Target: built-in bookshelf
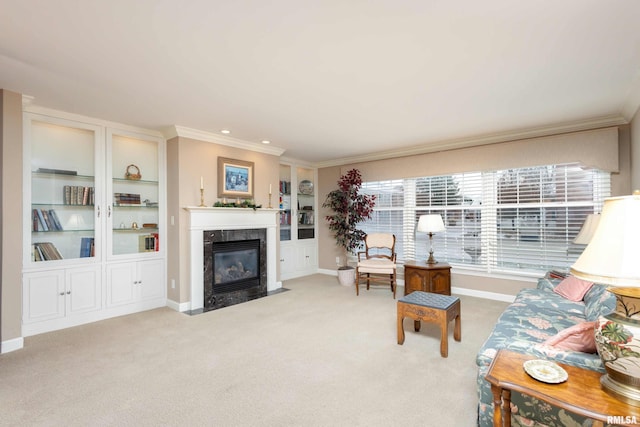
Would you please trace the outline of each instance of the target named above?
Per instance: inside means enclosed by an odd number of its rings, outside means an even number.
[[[46,114],[32,111],[24,113],[25,188],[24,207],[25,212],[23,278],[23,332],[25,336],[78,324],[166,305],[166,279],[165,252],[162,244],[165,234],[165,142],[161,135],[136,129],[112,127],[111,123],[46,110]]]
[[[281,279],[287,279],[313,273],[317,270],[316,209],[317,201],[315,189],[316,173],[315,168],[298,166],[294,164],[282,163],[280,167],[280,221],[279,225],[280,231],[280,245]]]

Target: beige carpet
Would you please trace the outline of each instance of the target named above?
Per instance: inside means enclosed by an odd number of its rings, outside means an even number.
[[[417,334],[410,319],[405,319],[406,342],[399,347],[396,335],[396,303],[388,289],[376,288],[356,296],[354,288],[341,287],[334,276],[316,275],[283,283],[290,291],[192,317],[164,308],[27,338],[24,349],[0,356],[0,426],[413,426],[472,426],[476,424],[476,382],[475,355],[506,303],[462,296],[462,343],[454,341],[451,323],[448,359],[439,357],[439,332],[434,325],[424,325]]]

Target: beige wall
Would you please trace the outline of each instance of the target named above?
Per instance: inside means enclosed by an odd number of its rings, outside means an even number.
[[[633,190],[640,189],[640,110],[638,110],[632,120],[630,127],[630,132],[631,146],[630,150],[631,154],[630,156],[631,170],[631,187]]]
[[[555,163],[578,162],[590,166],[595,166],[612,172],[612,195],[631,194],[631,163],[630,156],[631,146],[629,126],[617,127],[480,146],[383,160],[343,165],[339,167],[322,168],[318,171],[319,181],[319,195],[322,200],[336,186],[336,182],[341,174],[354,167],[360,170],[365,180],[380,180],[444,174],[465,171],[491,170],[512,167],[522,167]],[[533,285],[531,280],[513,281],[515,280],[488,278],[484,275],[459,274],[453,269],[452,286],[487,292],[514,295],[519,289]],[[335,257],[337,252],[334,241],[322,216],[319,226],[319,269],[335,270]]]
[[[182,137],[178,137],[168,141],[168,225],[169,229],[168,240],[169,249],[168,256],[168,279],[170,285],[173,278],[176,282],[176,289],[168,288],[171,301],[182,303],[190,300],[188,212],[183,209],[187,206],[198,206],[200,202],[200,176],[204,179],[205,195],[205,205],[212,206],[217,200],[217,157],[225,157],[254,163],[254,197],[255,203],[264,207],[268,206],[269,183],[275,189],[279,188],[279,157],[272,155]],[[174,216],[174,226],[171,225],[171,216]],[[272,205],[278,201],[272,198]]]
[[[1,223],[0,230],[2,245],[0,251],[1,260],[0,271],[2,276],[0,286],[1,290],[0,325],[0,342],[6,342],[16,339],[21,339],[22,301],[21,271],[22,259],[22,252],[16,249],[22,246],[22,191],[23,181],[22,167],[23,163],[22,148],[22,95],[5,90],[0,90],[1,106],[0,117],[2,121],[0,125],[1,132],[0,137],[2,173],[0,175],[2,196]]]

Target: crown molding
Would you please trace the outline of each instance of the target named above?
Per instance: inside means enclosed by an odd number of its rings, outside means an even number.
[[[176,137],[183,137],[228,146],[271,155],[280,156],[284,153],[285,149],[278,147],[243,140],[227,136],[199,130],[182,126],[174,125],[163,132],[166,138],[169,139]]]
[[[622,115],[611,115],[585,120],[534,128],[471,137],[452,139],[393,150],[377,152],[360,156],[356,156],[313,163],[315,167],[320,168],[336,166],[417,155],[441,151],[458,149],[526,139],[582,131],[628,124],[630,120],[625,119]]]
[[[135,134],[148,135],[164,139],[164,135],[158,131],[106,120],[96,118],[40,106],[33,104],[34,97],[23,95],[23,111],[40,115],[53,117],[100,126],[107,128],[116,129],[120,131],[126,131]]]

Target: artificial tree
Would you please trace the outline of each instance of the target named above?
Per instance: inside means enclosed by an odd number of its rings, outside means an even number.
[[[356,227],[361,222],[371,218],[375,204],[376,196],[359,193],[362,187],[362,178],[358,169],[351,169],[337,180],[338,188],[330,192],[323,203],[323,207],[330,208],[333,213],[325,217],[336,240],[336,244],[348,253],[354,253],[360,247],[366,233]],[[351,269],[346,263],[338,269]]]

